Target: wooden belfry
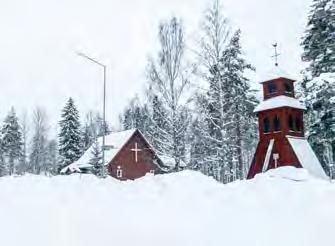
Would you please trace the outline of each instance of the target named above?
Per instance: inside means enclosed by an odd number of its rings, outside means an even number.
[[[257,113],[259,125],[259,142],[247,176],[248,179],[252,178],[257,174],[273,168],[284,166],[304,167],[311,173],[319,177],[326,178],[326,175],[312,149],[306,139],[304,134],[303,113],[305,107],[295,98],[294,89],[294,80],[280,75],[281,73],[278,68],[277,53],[277,45],[274,45],[275,49],[275,65],[276,70],[272,73],[273,78],[268,79],[262,82],[264,99],[255,109],[254,112]]]

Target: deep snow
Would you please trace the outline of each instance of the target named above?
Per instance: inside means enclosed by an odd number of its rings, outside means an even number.
[[[286,246],[333,245],[332,237],[335,226],[335,185],[323,180],[310,177],[305,169],[281,168],[280,169],[256,176],[253,180],[236,182],[226,185],[221,184],[197,172],[187,171],[166,175],[147,176],[138,180],[122,182],[110,178],[103,180],[90,175],[78,175],[50,177],[32,176],[0,178],[0,244],[6,246],[50,246],[79,246],[94,245],[98,246],[131,245],[165,245],[172,246],[225,245]]]

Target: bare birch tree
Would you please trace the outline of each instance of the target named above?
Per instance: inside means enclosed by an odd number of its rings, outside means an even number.
[[[158,57],[155,61],[153,58],[150,62],[149,77],[151,84],[151,93],[154,97],[159,98],[165,113],[164,118],[165,124],[162,125],[155,121],[152,122],[153,127],[151,134],[161,135],[160,140],[161,140],[160,147],[161,153],[174,159],[175,163],[175,168],[178,172],[180,168],[180,163],[185,159],[185,144],[186,132],[189,122],[188,112],[184,104],[185,100],[186,91],[189,81],[184,72],[184,54],[185,48],[183,27],[180,22],[174,17],[168,22],[161,23],[159,27],[159,33],[160,49]]]

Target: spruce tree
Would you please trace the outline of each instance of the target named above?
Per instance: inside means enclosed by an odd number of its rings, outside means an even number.
[[[314,0],[308,19],[305,35],[303,38],[302,44],[304,51],[302,58],[304,61],[308,62],[306,70],[304,71],[305,79],[299,83],[300,87],[299,96],[301,100],[305,102],[307,109],[305,116],[305,122],[306,134],[314,150],[325,170],[329,173],[329,164],[334,163],[334,125],[335,119],[334,104],[333,100],[335,91],[334,85],[335,63],[335,2],[331,0]]]
[[[69,98],[63,110],[62,109],[61,119],[59,123],[60,128],[59,139],[59,154],[61,159],[60,168],[64,167],[72,163],[78,159],[81,155],[81,136],[80,129],[79,114],[77,108],[75,107],[73,99]]]
[[[224,15],[221,7],[219,1],[213,1],[213,4],[206,10],[202,24],[202,28],[198,40],[199,45],[197,53],[199,60],[197,73],[203,84],[203,90],[196,93],[195,108],[198,114],[195,122],[194,122],[192,131],[196,133],[193,144],[201,144],[203,147],[200,154],[194,151],[192,152],[191,160],[197,159],[197,164],[203,166],[199,168],[205,174],[211,176],[220,181],[224,181],[224,176],[231,171],[231,156],[232,152],[229,148],[229,140],[227,130],[228,125],[232,123],[228,115],[227,107],[232,104],[229,100],[228,92],[229,88],[223,79],[222,75],[224,67],[222,66],[223,58],[223,54],[228,44],[231,35],[230,28]],[[191,146],[193,150],[199,146]]]
[[[19,161],[22,159],[23,151],[22,135],[21,128],[18,121],[14,108],[13,107],[5,119],[1,131],[2,138],[1,143],[2,141],[3,158],[8,168],[9,176],[15,173],[18,166],[21,162]]]
[[[236,161],[237,167],[232,163],[236,171],[236,177],[242,180],[245,176],[245,171],[247,170],[247,166],[251,160],[244,158],[245,154],[244,152],[248,150],[248,145],[242,144],[247,141],[255,140],[256,130],[257,128],[256,119],[253,113],[253,110],[257,102],[252,90],[250,88],[249,81],[245,76],[245,70],[255,70],[245,59],[242,54],[242,49],[240,43],[240,30],[237,30],[233,36],[227,48],[224,52],[223,59],[223,65],[224,69],[222,74],[227,84],[225,86],[230,87],[228,95],[232,108],[228,107],[227,106],[229,118],[231,118],[233,123],[227,132],[230,131],[231,140],[230,144],[234,145],[233,152],[233,158],[232,162]]]
[[[191,159],[197,166],[204,165],[200,170],[222,182],[228,182],[237,178],[242,179],[250,161],[249,156],[250,149],[252,145],[247,143],[255,141],[256,129],[255,119],[252,113],[255,100],[253,93],[250,89],[249,82],[244,73],[247,70],[253,69],[251,65],[247,63],[242,54],[240,43],[240,31],[236,31],[234,35],[231,35],[231,31],[226,19],[223,14],[219,1],[214,1],[213,6],[208,9],[205,16],[200,41],[200,46],[198,54],[199,60],[198,74],[204,83],[204,89],[200,91],[196,94],[196,108],[198,115],[194,122],[192,131],[195,136],[192,143]]]
[[[135,128],[140,130],[144,135],[147,135],[149,126],[150,126],[150,119],[148,107],[146,104],[141,104],[138,97],[136,95],[130,102],[128,106],[125,109],[123,113],[120,117],[120,121],[124,129],[126,130]]]
[[[314,0],[308,19],[307,27],[303,39],[302,44],[304,51],[302,58],[304,61],[309,62],[308,72],[309,70],[314,78],[323,73],[335,72],[335,1],[331,0]]]
[[[2,140],[2,135],[0,130],[0,177],[1,177],[7,174],[8,173],[8,169],[4,158],[4,150]]]
[[[309,80],[308,86],[312,88],[313,90],[308,96],[306,101],[308,101],[307,108],[310,113],[311,121],[308,132],[309,140],[321,163],[328,174],[330,174],[329,165],[334,164],[335,154],[335,81],[335,73],[331,74],[325,74],[310,81]]]
[[[100,145],[99,144],[98,139],[95,139],[92,146],[91,155],[92,156],[90,160],[89,161],[89,165],[90,163],[93,167],[93,173],[99,177],[102,177],[103,175],[102,157],[102,150]]]
[[[150,101],[150,106],[151,110],[150,115],[150,125],[148,129],[148,136],[156,150],[159,153],[163,155],[167,153],[169,151],[164,148],[167,146],[165,140],[169,131],[168,127],[169,127],[167,120],[167,113],[161,101],[158,97],[153,91],[148,91],[148,96],[149,96],[148,100]]]

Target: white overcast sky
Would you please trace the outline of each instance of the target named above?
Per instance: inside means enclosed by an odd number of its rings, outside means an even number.
[[[3,118],[11,106],[16,106],[19,116],[25,110],[30,111],[37,105],[45,107],[49,116],[50,124],[55,125],[59,119],[60,111],[68,97],[72,95],[81,113],[91,109],[99,109],[102,101],[102,72],[100,68],[75,55],[75,51],[83,51],[100,60],[108,65],[107,77],[107,119],[116,124],[120,112],[126,104],[136,93],[142,94],[145,81],[145,70],[147,58],[157,47],[157,26],[160,20],[170,18],[173,14],[183,19],[188,38],[192,38],[199,25],[203,12],[210,1],[204,0],[50,0],[0,0],[0,118]],[[233,27],[242,29],[242,45],[248,59],[258,70],[252,78],[254,84],[271,69],[273,62],[270,57],[273,52],[271,45],[275,41],[279,43],[280,65],[289,74],[298,77],[303,65],[300,60],[301,49],[299,45],[306,23],[311,0],[221,0],[225,11]]]

